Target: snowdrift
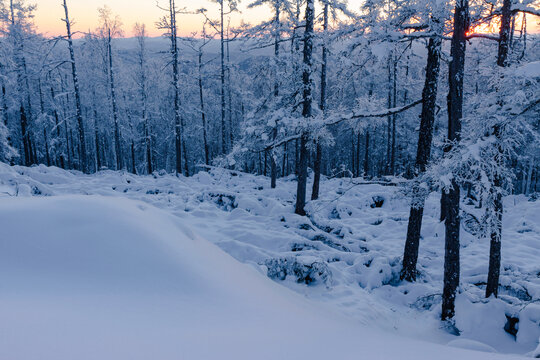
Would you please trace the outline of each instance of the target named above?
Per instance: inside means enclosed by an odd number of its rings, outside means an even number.
[[[62,196],[58,197],[0,198],[0,359],[30,360],[147,359],[351,359],[505,359],[518,358],[448,347],[406,339],[365,328],[326,309],[273,282],[251,266],[240,263],[215,246],[194,234],[182,220],[145,203],[124,199],[96,196]]]

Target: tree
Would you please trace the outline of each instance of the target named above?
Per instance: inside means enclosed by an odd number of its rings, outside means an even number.
[[[314,0],[306,0],[305,23],[303,58],[302,81],[303,84],[302,95],[303,100],[302,105],[302,115],[307,122],[312,117],[312,90],[313,84],[312,77],[312,62],[314,23]],[[309,139],[309,134],[306,128],[306,124],[304,124],[304,128],[300,137],[300,156],[298,165],[299,167],[297,188],[295,213],[299,215],[305,215],[306,188],[307,178],[308,157],[309,155],[307,146]]]
[[[320,101],[319,106],[324,115],[326,108],[326,99],[327,77],[327,63],[328,53],[327,55],[326,33],[328,30],[329,5],[328,1],[323,1],[323,28],[322,51],[321,77],[320,94]],[[322,150],[320,142],[316,141],[316,151],[314,163],[314,181],[313,183],[311,199],[314,200],[318,199],[319,193],[321,170]]]
[[[466,44],[466,36],[469,26],[469,5],[468,0],[457,0],[455,5],[453,31],[451,43],[451,60],[449,66],[449,91],[447,100],[448,104],[448,142],[444,150],[450,152],[453,146],[461,140],[461,121],[463,114],[463,86]],[[460,187],[456,180],[452,180],[450,189],[442,194],[445,211],[445,239],[444,280],[441,320],[449,320],[453,318],[455,313],[455,299],[460,276]]]
[[[115,80],[115,70],[113,64],[112,39],[122,34],[121,28],[122,24],[120,18],[117,16],[113,16],[110,8],[106,5],[98,10],[101,24],[98,30],[101,38],[105,40],[108,65],[110,100],[112,108],[112,112],[114,128],[114,143],[116,163],[116,169],[119,170],[124,168],[119,120],[119,114],[116,91]]]
[[[36,5],[25,5],[25,0],[10,0],[7,8],[2,2],[1,15],[2,20],[6,25],[2,32],[6,37],[5,45],[9,46],[12,66],[16,75],[16,89],[14,89],[14,95],[16,99],[18,115],[21,133],[21,144],[24,162],[27,167],[38,162],[36,158],[35,147],[33,141],[33,135],[31,130],[33,123],[33,117],[31,97],[32,92],[31,88],[26,56],[26,45],[33,36],[32,22],[31,21]]]
[[[73,46],[71,26],[73,24],[70,22],[66,0],[63,0],[63,4],[65,15],[65,19],[63,19],[66,25],[68,48],[69,49],[73,83],[75,95],[76,113],[79,137],[79,141],[81,149],[80,154],[80,167],[83,172],[88,172],[89,168],[87,160],[85,133],[85,128],[82,116],[80,91]],[[111,77],[112,75],[112,69],[111,71]]]
[[[134,29],[138,44],[138,68],[139,72],[138,81],[140,91],[141,105],[141,120],[143,124],[145,152],[146,166],[147,173],[150,174],[153,172],[152,159],[152,150],[151,133],[147,105],[148,98],[147,89],[147,58],[146,41],[147,33],[145,24],[136,23]]]
[[[332,0],[322,0],[321,2],[323,6],[323,17],[322,21],[323,25],[322,34],[322,51],[321,70],[320,93],[320,98],[319,107],[324,116],[326,110],[327,94],[327,78],[328,52],[327,35],[329,22],[330,10],[334,13],[334,17],[336,17],[336,11],[339,10],[347,16],[352,17],[352,14],[346,9],[346,5],[340,1]],[[314,200],[318,199],[319,195],[322,155],[322,150],[321,141],[316,138],[316,146],[314,164],[314,180],[312,190],[311,199]]]
[[[435,119],[441,51],[444,16],[444,8],[436,7],[430,8],[424,16],[425,22],[415,25],[426,29],[427,33],[435,34],[429,37],[427,47],[427,62],[425,70],[425,80],[422,95],[422,108],[415,166],[415,175],[417,176],[425,172],[430,159],[433,134],[433,127]],[[426,191],[417,184],[413,189],[413,203],[410,210],[402,267],[400,278],[407,281],[415,281],[417,273],[417,264],[420,238],[425,199],[427,195]]]
[[[229,28],[227,28],[227,37],[226,39],[225,26],[225,17],[238,10],[237,7],[239,1],[235,0],[211,0],[219,5],[219,12],[220,16],[219,20],[214,21],[207,17],[205,8],[199,9],[199,13],[203,14],[209,24],[219,33],[220,41],[220,93],[221,127],[221,154],[226,155],[229,148],[232,150],[232,140],[229,147],[228,145],[229,141],[233,139],[232,130],[232,121],[230,116],[229,121],[229,136],[227,136],[226,113],[227,115],[226,98],[227,86],[230,91],[230,84],[226,85],[226,78],[231,79],[225,76],[230,73],[228,67],[230,62],[225,62],[226,53],[225,46],[227,46],[227,52],[229,40],[228,33]],[[228,6],[228,10],[224,9],[227,4]]]
[[[437,90],[438,76],[440,67],[441,37],[433,37],[429,39],[428,48],[428,56],[424,89],[422,95],[422,107],[420,128],[416,160],[416,174],[425,172],[430,157],[433,133],[433,125],[435,118]],[[412,281],[416,281],[416,268],[424,207],[425,195],[421,189],[415,189],[417,197],[416,203],[411,206],[408,225],[403,261],[403,267],[400,276],[402,280]]]
[[[275,105],[280,104],[280,81],[279,77],[281,60],[280,62],[280,45],[282,41],[281,34],[283,30],[282,27],[281,16],[282,12],[289,16],[292,15],[290,0],[256,0],[247,7],[251,8],[267,4],[273,7],[274,15],[272,20],[264,23],[258,27],[255,27],[254,37],[261,34],[266,27],[270,27],[271,28],[269,36],[273,38],[274,57],[273,62],[274,79],[273,88],[273,101]],[[277,179],[277,156],[273,147],[272,149],[265,151],[265,159],[269,151],[270,159],[270,164],[271,188],[275,188]],[[279,119],[274,119],[274,125],[271,130],[271,134],[272,142],[276,140],[278,132],[278,125]],[[274,110],[271,106],[270,111]],[[266,46],[265,44],[260,46]]]

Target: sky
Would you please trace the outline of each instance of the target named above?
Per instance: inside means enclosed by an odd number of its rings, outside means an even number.
[[[67,0],[70,16],[75,23],[73,27],[73,31],[86,31],[90,29],[95,29],[98,23],[97,9],[106,4],[112,9],[113,13],[119,15],[123,23],[123,29],[126,37],[133,36],[133,25],[137,22],[145,23],[150,36],[160,36],[163,32],[155,27],[155,22],[166,13],[156,6],[156,0]],[[62,0],[33,0],[38,6],[35,16],[35,22],[38,30],[52,36],[65,33],[65,25],[61,20],[64,16],[64,11],[61,5]],[[240,5],[241,14],[235,14],[231,19],[232,24],[237,24],[242,20],[253,24],[268,19],[272,15],[269,7],[264,6],[257,9],[247,9],[247,5],[253,0],[243,0]],[[183,15],[178,18],[180,36],[188,35],[201,30],[202,15]],[[177,6],[191,11],[201,8],[206,8],[213,17],[217,14],[217,5],[209,0],[177,0]],[[348,0],[352,10],[359,9],[362,0]],[[169,1],[159,0],[159,3],[165,7]]]

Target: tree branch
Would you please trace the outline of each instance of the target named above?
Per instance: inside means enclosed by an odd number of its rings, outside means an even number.
[[[467,36],[466,37],[467,40],[469,40],[473,38],[482,38],[497,41],[499,41],[499,37],[495,36],[488,35],[486,34],[474,33]]]
[[[338,124],[342,122],[347,121],[364,118],[370,118],[385,117],[400,113],[405,111],[422,103],[422,99],[420,99],[404,106],[395,108],[387,109],[383,111],[376,112],[370,113],[365,113],[355,114],[354,112],[344,117],[340,117],[334,116],[334,118],[330,117],[325,121],[322,124],[318,129]],[[303,134],[295,134],[268,145],[263,150],[269,150],[273,148],[278,147],[293,140],[299,139]]]

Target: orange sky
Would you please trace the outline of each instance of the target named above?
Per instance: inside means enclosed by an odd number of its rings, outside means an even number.
[[[97,8],[107,4],[115,14],[119,15],[123,23],[123,29],[127,37],[132,36],[132,30],[135,22],[145,23],[151,36],[157,36],[163,33],[155,27],[155,22],[165,13],[156,6],[156,0],[67,0],[71,18],[75,21],[74,31],[84,31],[95,28],[98,22]],[[60,20],[63,16],[62,0],[33,0],[38,6],[35,16],[35,22],[39,30],[50,35],[56,35],[65,33],[65,24]],[[242,18],[245,22],[256,23],[270,17],[270,9],[265,6],[255,9],[247,9],[247,5],[253,0],[243,0],[240,6],[242,13],[232,15],[231,22],[238,25]],[[179,19],[180,35],[188,35],[195,31],[200,31],[202,20],[202,15],[181,15]],[[217,5],[209,0],[177,0],[177,7],[185,7],[189,10],[195,10],[199,8],[206,8],[212,16],[217,16]],[[350,0],[351,8],[358,9],[362,0]],[[158,0],[164,6],[169,2],[166,0]]]
[[[160,36],[163,32],[155,27],[155,23],[165,12],[156,7],[156,1],[165,6],[169,2],[166,0],[67,0],[71,19],[75,21],[73,31],[86,31],[90,29],[95,29],[98,23],[97,9],[106,4],[112,9],[113,13],[119,15],[123,23],[124,36],[128,37],[133,35],[132,30],[135,22],[145,23],[150,36]],[[51,35],[65,34],[65,24],[60,20],[64,15],[61,4],[62,0],[29,0],[37,3],[37,10],[35,14],[35,23],[39,31]],[[254,9],[247,9],[247,5],[254,0],[242,0],[240,7],[241,13],[232,14],[231,21],[233,25],[239,24],[242,19],[246,22],[257,23],[271,17],[271,9],[265,6]],[[181,15],[179,19],[179,34],[184,35],[189,35],[194,32],[201,31],[202,15]],[[217,5],[209,0],[177,0],[177,7],[185,7],[191,11],[201,8],[207,8],[211,17],[217,17]],[[528,25],[529,31],[537,32],[540,30],[539,21],[528,15]],[[348,0],[349,6],[353,11],[358,10],[363,0]]]

